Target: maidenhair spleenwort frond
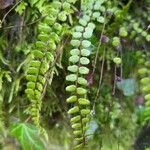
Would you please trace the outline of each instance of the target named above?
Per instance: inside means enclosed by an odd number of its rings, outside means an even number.
[[[54,1],[49,5],[47,6],[47,10],[44,10],[43,15],[47,15],[43,20],[38,26],[38,35],[34,50],[30,52],[33,54],[33,58],[30,63],[27,72],[26,79],[28,80],[27,84],[27,88],[25,91],[31,103],[30,110],[29,110],[33,121],[37,127],[41,129],[41,132],[45,131],[41,128],[40,123],[40,113],[42,104],[42,100],[44,89],[45,83],[46,85],[46,80],[50,66],[51,63],[53,62],[54,58],[53,56],[57,46],[61,39],[63,35],[63,30],[64,30],[68,29],[68,25],[64,23],[67,19],[68,15],[72,14],[71,8],[71,4],[75,2],[76,0],[67,0],[62,2],[60,1]]]
[[[143,115],[143,123],[150,121],[150,53],[147,53],[147,55],[143,55],[144,57],[140,65],[141,65],[141,68],[139,68],[138,73],[139,74],[141,78],[140,83],[140,88],[142,92],[143,96],[144,94],[144,99],[146,100],[145,105],[145,107]]]
[[[71,115],[71,126],[73,129],[73,133],[75,138],[76,144],[75,149],[82,149],[85,147],[86,143],[86,136],[87,138],[86,131],[88,127],[87,124],[89,121],[90,108],[89,110],[90,101],[87,98],[87,90],[86,88],[87,84],[87,80],[85,79],[85,75],[89,73],[89,69],[86,67],[90,62],[91,61],[87,58],[90,54],[90,53],[89,49],[91,45],[91,41],[90,40],[93,34],[94,28],[95,30],[95,24],[91,21],[94,20],[100,17],[100,10],[101,4],[104,2],[93,0],[83,7],[83,12],[82,16],[79,20],[79,25],[76,26],[75,29],[74,33],[72,34],[73,38],[71,41],[71,44],[74,48],[70,51],[71,57],[70,55],[69,61],[71,65],[69,66],[68,67],[68,71],[72,72],[70,74],[66,76],[66,80],[71,83],[70,85],[66,87],[66,91],[71,93],[71,96],[65,101],[73,106],[68,112],[69,115]]]

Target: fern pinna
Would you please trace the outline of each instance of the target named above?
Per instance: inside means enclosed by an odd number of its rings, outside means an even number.
[[[40,114],[42,103],[42,99],[45,85],[46,85],[48,74],[51,64],[54,60],[54,54],[57,47],[57,46],[61,40],[64,31],[63,30],[69,29],[69,25],[65,24],[67,23],[62,24],[67,20],[67,18],[73,11],[71,8],[72,3],[73,3],[77,0],[73,0],[71,1],[67,0],[62,2],[60,1],[55,1],[48,5],[46,10],[44,10],[43,15],[46,16],[39,24],[38,27],[38,35],[34,50],[31,53],[33,54],[33,58],[30,63],[29,66],[26,77],[28,81],[27,83],[27,87],[26,91],[25,91],[31,103],[30,110],[29,110],[33,121],[37,127],[39,127],[43,132],[43,130],[40,126]]]
[[[87,80],[85,79],[85,75],[89,74],[89,69],[85,66],[90,63],[90,60],[87,58],[90,54],[89,47],[90,49],[91,43],[90,38],[92,37],[94,29],[95,29],[95,25],[92,20],[98,19],[100,16],[100,12],[98,12],[102,3],[105,1],[96,1],[92,0],[86,5],[82,8],[83,10],[82,16],[79,20],[79,25],[75,26],[75,30],[72,35],[74,37],[71,41],[71,45],[74,47],[70,52],[71,55],[69,59],[70,65],[67,70],[71,72],[70,74],[66,76],[66,80],[72,84],[66,87],[66,91],[71,93],[71,95],[66,101],[67,103],[72,104],[73,107],[68,111],[68,114],[71,115],[71,127],[73,128],[73,132],[75,139],[76,143],[75,149],[83,149],[86,143],[86,131],[88,127],[87,125],[89,121],[90,107],[89,109],[90,103],[90,102],[87,98],[87,90],[86,88],[87,84]]]
[[[146,100],[145,105],[145,107],[143,115],[143,123],[150,121],[150,53],[147,53],[147,55],[143,55],[143,58],[140,59],[140,63],[141,67],[139,68],[138,73],[139,74],[141,78],[140,83],[140,88],[142,92],[143,96],[144,94],[144,99]]]

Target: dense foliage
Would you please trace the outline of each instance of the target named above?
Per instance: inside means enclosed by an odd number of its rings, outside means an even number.
[[[47,150],[59,149],[62,150],[79,149],[108,150],[148,150],[150,146],[150,127],[149,123],[150,117],[150,53],[149,49],[150,35],[150,0],[124,0],[118,1],[114,0],[110,1],[106,0],[15,0],[0,0],[0,149]]]

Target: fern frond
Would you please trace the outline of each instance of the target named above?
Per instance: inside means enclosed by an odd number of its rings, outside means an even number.
[[[64,30],[69,29],[69,25],[61,23],[59,22],[66,22],[68,15],[72,14],[71,8],[71,4],[75,2],[75,0],[71,1],[63,1],[65,2],[57,1],[53,1],[50,5],[46,6],[49,8],[46,10],[44,10],[43,15],[46,16],[39,24],[38,27],[38,34],[37,39],[38,39],[35,44],[35,49],[31,52],[33,55],[33,59],[30,63],[28,69],[26,77],[27,81],[27,88],[25,91],[31,103],[30,112],[32,119],[36,126],[40,128],[40,113],[42,105],[42,99],[48,73],[49,69],[50,69],[50,65],[54,60],[54,54],[58,44],[59,44],[64,33]]]
[[[85,75],[89,74],[89,70],[86,66],[90,63],[90,61],[87,57],[91,54],[90,53],[89,49],[91,45],[91,41],[90,40],[93,34],[94,28],[95,30],[95,25],[93,21],[98,20],[100,16],[100,12],[99,11],[102,6],[101,4],[105,1],[97,1],[93,0],[88,3],[84,3],[87,5],[81,5],[85,7],[82,8],[83,12],[83,16],[79,19],[79,23],[75,28],[75,30],[73,34],[72,33],[73,39],[71,40],[71,44],[74,48],[70,51],[71,57],[70,55],[69,61],[71,65],[68,67],[68,71],[72,73],[66,76],[66,80],[72,84],[66,87],[66,91],[71,93],[71,96],[65,101],[68,103],[73,105],[73,106],[68,112],[69,115],[71,115],[71,120],[70,120],[74,135],[76,143],[77,143],[75,149],[81,149],[85,147],[86,143],[86,131],[88,128],[87,123],[88,125],[89,120],[90,108],[90,102],[87,97],[87,90],[86,88],[87,84],[87,80],[85,79]]]

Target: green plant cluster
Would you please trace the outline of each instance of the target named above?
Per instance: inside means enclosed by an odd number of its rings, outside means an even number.
[[[21,148],[26,149],[44,150],[48,147],[55,149],[88,149],[101,150],[132,149],[135,141],[142,126],[149,124],[150,116],[150,56],[149,47],[150,37],[149,16],[150,0],[143,1],[127,0],[116,1],[98,0],[31,0],[16,1],[5,9],[1,9],[0,16],[0,148],[8,149],[8,146],[15,145],[15,149]],[[55,141],[54,136],[59,140],[55,146],[50,142]],[[145,149],[149,147],[150,143],[146,143]],[[21,144],[14,142],[13,137]]]

